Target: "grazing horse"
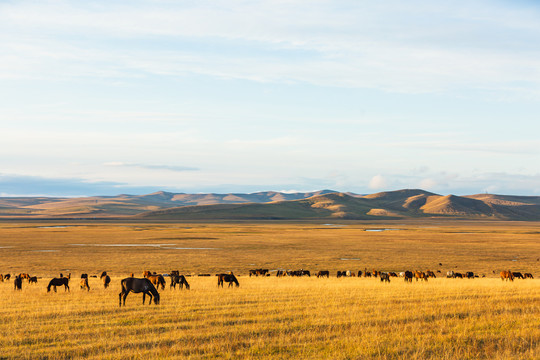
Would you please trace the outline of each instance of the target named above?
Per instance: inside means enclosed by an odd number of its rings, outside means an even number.
[[[162,290],[164,290],[165,286],[166,283],[164,277],[161,275],[158,274],[154,275],[148,275],[144,277],[148,279],[156,286],[156,287],[158,290],[161,285]]]
[[[534,279],[533,275],[530,273],[525,273],[524,276],[524,278],[527,278]]]
[[[384,282],[385,281],[389,283],[390,282],[390,278],[389,274],[384,272],[380,272],[379,275],[381,282]]]
[[[501,271],[500,274],[501,280],[504,281],[509,281],[507,280],[513,281],[514,279],[513,273],[510,271]]]
[[[404,281],[407,282],[411,282],[412,284],[413,272],[409,271],[405,271],[404,274]]]
[[[414,276],[417,282],[420,279],[427,282],[428,280],[428,278],[424,272],[420,271],[414,271]]]
[[[158,292],[154,286],[148,278],[136,278],[131,277],[121,280],[122,291],[119,294],[119,302],[120,308],[123,303],[124,307],[126,298],[130,292],[138,293],[143,292],[143,306],[145,303],[145,298],[147,294],[150,298],[149,303],[150,306],[153,298],[155,304],[158,305],[160,301],[160,296]]]
[[[226,282],[228,282],[229,283],[228,287],[232,287],[233,283],[237,286],[235,287],[239,287],[239,283],[237,279],[234,274],[233,275],[232,272],[229,274],[216,274],[216,275],[218,278],[218,284],[216,285],[223,287],[223,283]]]
[[[325,271],[319,271],[317,274],[317,278],[321,277],[325,277],[325,275],[328,279],[329,277],[329,271],[327,270]]]
[[[270,271],[267,269],[251,269],[253,270],[249,270],[249,276],[266,276],[266,274]]]
[[[104,270],[101,275],[100,277],[103,282],[105,290],[109,285],[111,281],[111,280],[110,276]]]
[[[9,274],[5,274],[4,277],[5,280],[9,280],[11,278],[11,274],[7,273]]]
[[[17,290],[22,290],[22,278],[20,276],[16,276],[14,280],[14,289]]]
[[[184,275],[175,274],[171,274],[170,277],[171,280],[170,287],[174,287],[175,290],[176,288],[176,284],[179,284],[179,288],[183,290],[184,284],[187,290],[191,289],[190,288],[190,286],[186,279]]]
[[[88,278],[81,278],[80,283],[80,288],[82,289],[86,289],[88,292],[90,289],[88,281]]]
[[[513,272],[512,274],[514,278],[519,279],[524,279],[524,277],[522,273],[520,272]]]
[[[69,284],[69,279],[66,277],[63,277],[59,278],[53,278],[49,283],[47,288],[47,292],[50,292],[50,289],[52,285],[54,288],[54,292],[58,291],[56,289],[57,286],[62,286],[62,284],[65,288],[65,290],[69,291],[69,287],[68,282]]]
[[[31,277],[30,277],[28,281],[30,283],[36,283],[37,285],[37,277],[35,276]]]
[[[474,276],[474,272],[467,272],[465,273],[465,277],[467,277],[469,279],[474,279],[475,275]]]

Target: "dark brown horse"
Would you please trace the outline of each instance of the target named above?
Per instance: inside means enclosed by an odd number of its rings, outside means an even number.
[[[525,273],[524,276],[524,278],[527,278],[534,279],[533,275],[530,273]]]
[[[178,284],[180,289],[183,289],[184,285],[188,291],[190,288],[190,286],[186,279],[184,275],[180,275],[175,273],[170,275],[171,283],[170,282],[170,287],[174,287],[176,290],[176,285]]]
[[[37,285],[37,277],[35,276],[31,277],[30,277],[28,281],[30,283],[36,283]]]
[[[111,281],[111,279],[109,275],[108,275],[106,271],[105,271],[101,273],[100,277],[103,282],[104,287],[105,289],[108,288]]]
[[[384,282],[385,281],[389,283],[390,281],[390,275],[388,273],[384,272],[380,272],[379,275],[381,282]]]
[[[68,282],[69,284],[69,279],[66,277],[63,277],[59,278],[53,278],[49,283],[47,287],[47,292],[50,292],[50,289],[53,285],[54,289],[54,292],[58,291],[56,289],[57,286],[62,286],[62,284],[65,288],[65,290],[69,291],[69,287]]]
[[[17,290],[22,290],[22,278],[20,276],[16,276],[14,280],[14,289]]]
[[[216,275],[218,278],[218,288],[219,286],[223,287],[223,283],[226,282],[230,283],[229,284],[228,287],[232,287],[233,286],[233,282],[236,286],[237,287],[239,287],[239,283],[237,279],[234,274],[233,275],[232,272],[229,274],[216,274]]]
[[[131,278],[126,278],[121,281],[122,290],[119,294],[119,302],[120,306],[125,305],[126,298],[130,292],[139,293],[143,292],[143,306],[145,303],[145,298],[147,294],[150,298],[149,302],[150,306],[153,298],[155,304],[158,305],[160,301],[160,296],[158,292],[154,286],[148,278],[137,278],[129,277]]]
[[[412,279],[414,275],[412,271],[405,271],[404,274],[404,281],[407,282],[412,282]]]
[[[322,270],[317,273],[317,278],[321,277],[325,277],[329,278],[329,271],[327,270]]]

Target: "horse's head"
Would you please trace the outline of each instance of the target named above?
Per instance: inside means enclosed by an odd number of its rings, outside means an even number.
[[[153,299],[155,304],[158,305],[160,302],[160,297],[159,293],[155,293],[157,294],[153,297],[155,298]]]

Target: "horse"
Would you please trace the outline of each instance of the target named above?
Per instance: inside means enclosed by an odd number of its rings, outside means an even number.
[[[22,290],[22,278],[20,276],[16,276],[14,280],[14,289],[17,290]]]
[[[266,276],[266,274],[270,271],[267,269],[251,269],[253,270],[249,270],[249,275],[251,278],[252,274],[254,276]]]
[[[88,274],[86,273],[82,273],[81,275],[81,279],[88,279]]]
[[[514,278],[519,279],[524,279],[524,277],[522,273],[520,272],[513,272],[512,274]]]
[[[434,272],[430,270],[427,270],[426,272],[426,276],[429,277],[437,278],[436,277],[436,276]]]
[[[9,280],[11,278],[11,274],[7,273],[9,274],[5,274],[4,277],[5,280]]]
[[[455,278],[455,274],[454,271],[450,270],[451,271],[447,271],[447,278]]]
[[[156,287],[158,290],[161,285],[163,291],[166,283],[164,277],[161,275],[157,274],[155,275],[148,275],[144,277],[148,279],[156,286]]]
[[[80,283],[80,288],[82,289],[86,289],[88,292],[90,289],[88,281],[88,278],[81,278]]]
[[[380,272],[379,275],[381,282],[384,282],[385,281],[389,283],[390,282],[390,278],[389,274],[384,272]]]
[[[160,296],[158,292],[154,286],[148,278],[135,278],[131,277],[121,280],[122,291],[119,294],[119,302],[120,308],[123,303],[124,307],[126,298],[130,292],[138,293],[143,292],[143,306],[145,303],[145,298],[147,294],[150,298],[149,303],[150,306],[153,298],[155,304],[158,305],[160,301]]]
[[[413,272],[409,271],[405,271],[404,274],[404,281],[407,282],[411,282],[412,284]]]
[[[19,276],[22,279],[27,279],[29,282],[30,276],[28,273],[20,273]]]
[[[104,271],[100,274],[100,278],[102,278],[106,276],[107,276],[107,272],[105,271]]]
[[[37,285],[37,277],[35,276],[31,277],[30,277],[28,281],[30,283],[36,283]]]
[[[530,273],[525,273],[524,276],[524,278],[527,278],[534,279],[533,275]]]
[[[186,279],[184,275],[175,274],[171,274],[170,277],[171,280],[170,287],[174,287],[176,290],[176,284],[179,284],[180,289],[183,289],[184,285],[188,291],[190,288],[190,286]]]
[[[465,276],[469,279],[474,279],[475,275],[474,276],[474,272],[466,272]]]
[[[414,276],[417,282],[420,279],[427,282],[428,280],[428,278],[424,272],[420,271],[414,271]]]
[[[47,287],[47,292],[51,292],[50,291],[51,286],[54,286],[54,292],[58,291],[56,289],[57,286],[62,286],[62,284],[65,288],[65,290],[69,291],[69,287],[68,282],[69,284],[69,279],[66,277],[63,277],[59,278],[53,278],[49,283]]]
[[[325,277],[329,278],[329,271],[327,270],[325,271],[319,271],[317,274],[317,278],[327,276]]]
[[[500,274],[501,280],[504,281],[509,281],[507,280],[513,281],[514,279],[513,273],[510,271],[501,271]]]
[[[223,287],[223,283],[226,282],[230,283],[229,284],[228,287],[230,287],[234,284],[233,283],[237,286],[235,287],[239,287],[239,283],[237,279],[234,274],[230,273],[231,274],[216,274],[216,275],[218,278],[218,284],[216,285]]]
[[[111,279],[109,275],[105,275],[102,279],[104,286],[105,289],[108,288],[109,285],[111,281]]]

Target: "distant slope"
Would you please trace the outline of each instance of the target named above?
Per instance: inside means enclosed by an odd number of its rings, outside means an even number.
[[[129,195],[77,198],[57,198],[35,197],[0,198],[0,218],[108,218],[209,220],[228,219],[239,220],[272,219],[278,220],[283,219],[301,220],[314,219],[386,219],[436,217],[446,217],[466,219],[486,219],[540,221],[540,197],[481,194],[466,196],[440,195],[418,189],[405,189],[401,190],[362,195],[347,193],[340,193],[330,190],[302,193],[262,192],[247,194],[236,193],[226,194],[190,194],[163,192],[141,195]]]
[[[198,206],[189,206],[145,213],[136,217],[143,219],[173,219],[192,220],[197,219],[201,220],[216,219],[229,220],[236,219],[259,220],[267,219],[272,220],[331,219],[372,219],[376,217],[367,214],[371,209],[367,200],[350,196],[342,193],[330,193],[322,195],[317,195],[306,199],[298,200],[280,201],[269,203],[225,204]]]

